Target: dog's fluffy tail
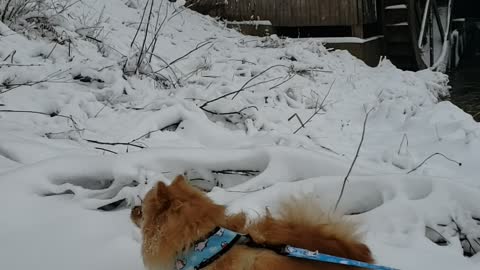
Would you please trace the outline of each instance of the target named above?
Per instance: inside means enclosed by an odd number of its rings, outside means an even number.
[[[338,216],[328,215],[319,208],[313,197],[306,197],[301,199],[291,198],[283,202],[280,208],[278,217],[274,217],[269,213],[264,217],[254,222],[248,226],[248,232],[256,243],[266,245],[289,245],[336,256],[348,258],[370,263],[374,262],[369,248],[361,242],[360,237],[357,233],[355,225]]]

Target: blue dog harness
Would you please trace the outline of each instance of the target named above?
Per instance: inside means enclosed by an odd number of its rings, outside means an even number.
[[[224,228],[217,227],[203,240],[196,242],[192,248],[180,256],[176,258],[175,267],[176,270],[197,270],[205,267],[225,253],[234,245],[237,243],[241,236],[242,235]]]
[[[198,270],[204,268],[217,259],[229,250],[243,237],[247,238],[249,243],[253,242],[248,235],[242,235],[224,228],[217,227],[205,237],[206,238],[195,243],[193,247],[176,258],[175,267],[176,270]],[[254,242],[252,246],[261,247],[274,250],[280,254],[286,256],[300,259],[316,261],[350,266],[375,270],[397,270],[399,269],[376,265],[350,259],[324,254],[290,246],[285,246],[281,248],[256,245]]]

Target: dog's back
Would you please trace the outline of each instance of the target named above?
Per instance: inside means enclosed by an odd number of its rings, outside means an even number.
[[[339,217],[331,216],[327,216],[323,211],[318,209],[317,204],[309,197],[302,199],[290,199],[283,202],[280,208],[279,215],[275,218],[269,213],[252,224],[246,229],[256,243],[269,246],[289,245],[336,256],[348,258],[370,263],[374,262],[369,248],[360,241],[360,237],[356,234],[354,225]]]

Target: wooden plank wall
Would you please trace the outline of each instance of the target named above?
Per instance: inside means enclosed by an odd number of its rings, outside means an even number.
[[[363,18],[359,18],[356,9],[357,5],[357,1],[365,1],[363,0],[228,0],[228,4],[225,8],[225,17],[230,20],[237,20],[241,21],[248,20],[270,20],[274,26],[311,26],[346,25],[356,24]]]
[[[191,8],[207,14],[206,9],[216,7],[217,14],[229,20],[243,21],[254,20],[270,20],[274,26],[285,26],[289,27],[306,26],[345,26],[356,25],[375,22],[377,18],[375,4],[377,0],[226,0],[187,0],[187,5],[195,1],[195,5]],[[222,14],[218,14],[220,9]]]

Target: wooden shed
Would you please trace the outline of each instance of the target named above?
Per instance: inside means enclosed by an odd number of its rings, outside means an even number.
[[[311,27],[334,26],[341,26],[350,27],[352,36],[364,38],[364,25],[371,24],[377,22],[377,0],[187,0],[186,6],[205,14],[222,17],[230,21],[270,21],[274,27]]]

